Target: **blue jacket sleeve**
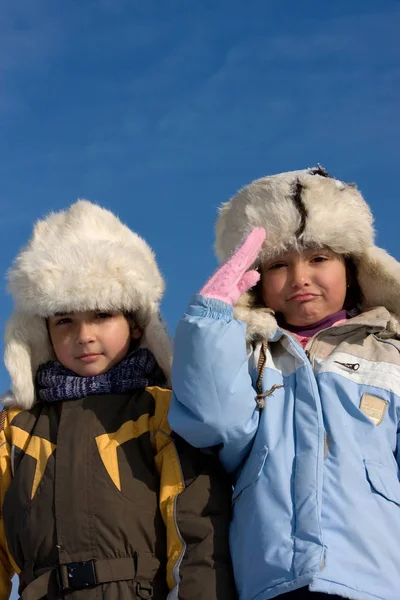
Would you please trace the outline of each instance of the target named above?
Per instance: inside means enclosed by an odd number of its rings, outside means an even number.
[[[172,378],[173,393],[169,415],[169,421],[172,429],[196,447],[220,446],[220,459],[228,471],[235,471],[249,451],[257,429],[259,420],[259,410],[255,400],[256,392],[253,387],[248,368],[248,357],[245,338],[246,324],[233,318],[233,310],[231,306],[221,301],[197,295],[192,298],[187,312],[178,326],[175,338]]]

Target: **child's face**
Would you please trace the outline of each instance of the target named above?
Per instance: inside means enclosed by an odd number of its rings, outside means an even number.
[[[106,372],[125,357],[129,349],[132,338],[139,339],[141,335],[140,329],[131,327],[123,313],[112,313],[93,311],[55,315],[49,318],[49,332],[55,353],[60,363],[80,376],[95,376]]]
[[[282,313],[287,323],[296,326],[310,325],[342,309],[344,304],[347,290],[346,271],[344,257],[335,253],[328,249],[311,249],[298,253],[294,251],[285,253],[266,263],[262,267],[262,290],[264,301],[268,307],[277,312]]]

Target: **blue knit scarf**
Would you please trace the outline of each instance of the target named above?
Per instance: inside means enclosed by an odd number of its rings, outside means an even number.
[[[65,367],[58,361],[50,361],[40,366],[36,375],[36,383],[39,397],[42,401],[49,402],[78,399],[93,395],[122,393],[155,385],[162,386],[166,384],[166,378],[151,352],[145,348],[140,348],[131,352],[119,363],[115,365],[106,373],[95,376],[82,377]]]

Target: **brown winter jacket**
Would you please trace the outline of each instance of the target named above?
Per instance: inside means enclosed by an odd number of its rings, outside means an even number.
[[[36,404],[31,410],[8,409],[1,412],[0,457],[2,513],[0,523],[0,600],[6,600],[10,593],[10,581],[15,571],[19,575],[22,600],[67,598],[71,600],[130,600],[138,598],[193,600],[232,600],[236,598],[228,549],[228,529],[230,518],[231,489],[229,481],[213,456],[200,453],[171,432],[167,420],[170,391],[155,386],[126,394],[93,396],[80,400]]]

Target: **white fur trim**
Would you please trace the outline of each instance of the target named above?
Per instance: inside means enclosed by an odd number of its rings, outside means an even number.
[[[301,248],[311,243],[321,247],[326,246],[340,254],[359,255],[369,246],[373,244],[373,219],[368,206],[355,186],[346,184],[334,179],[312,174],[310,170],[301,170],[267,177],[257,180],[246,186],[234,197],[220,208],[216,229],[216,250],[218,258],[222,262],[228,258],[246,234],[256,226],[265,227],[267,234],[260,259],[265,260],[291,248]],[[300,214],[292,200],[294,188],[297,181],[302,187],[302,200],[308,214],[304,233],[299,240],[295,235],[301,223]]]
[[[383,306],[400,318],[400,265],[398,261],[391,256],[384,250],[378,247],[374,246],[367,249],[357,262],[357,278],[363,294],[365,307],[379,306]]]
[[[400,264],[386,252],[374,245],[373,217],[368,206],[356,187],[317,173],[311,169],[273,175],[257,180],[244,187],[237,195],[221,207],[216,228],[216,251],[220,262],[226,261],[244,237],[253,227],[260,226],[266,228],[267,236],[258,260],[264,261],[290,249],[300,250],[308,245],[327,246],[337,253],[352,256],[357,267],[357,275],[363,298],[362,308],[367,309],[377,306],[384,306],[393,316],[391,324],[394,332],[398,332],[400,315]],[[235,310],[236,317],[247,323],[247,338],[249,342],[272,334],[278,327],[273,313],[264,307],[254,307],[251,290],[241,298]],[[307,213],[305,228],[299,239],[296,234],[301,223],[301,215],[292,199],[296,183],[302,186],[301,199]]]
[[[167,376],[169,386],[170,385],[171,379],[172,357],[172,342],[168,334],[165,326],[158,313],[152,315],[146,328],[140,345],[146,347],[154,354],[157,362]]]
[[[164,284],[151,249],[145,241],[129,229],[111,212],[82,199],[71,206],[69,210],[51,215],[46,219],[37,223],[28,246],[19,254],[8,274],[9,284],[17,309],[25,313],[47,317],[57,312],[82,311],[100,308],[104,310],[123,310],[143,314],[145,320],[159,302],[164,291]]]
[[[12,384],[12,391],[20,408],[29,409],[35,401],[34,378],[39,365],[55,358],[49,339],[45,321],[42,317],[15,312],[7,322],[5,333],[5,364],[10,376]]]
[[[240,299],[235,308],[234,314],[237,319],[245,322],[247,326],[246,331],[246,338],[249,344],[260,339],[271,337],[278,327],[273,311],[265,307],[254,308],[252,304],[252,298],[251,293],[247,292]]]
[[[3,394],[0,395],[0,402],[4,408],[10,408],[17,407],[18,404],[16,399],[14,395],[11,390],[9,390]]]
[[[132,313],[144,333],[141,345],[153,352],[160,366],[169,378],[172,359],[171,343],[167,332],[158,315],[160,302],[164,291],[164,281],[158,269],[153,252],[146,242],[126,226],[111,212],[87,201],[81,199],[65,211],[51,214],[48,218],[36,223],[31,240],[18,256],[9,272],[9,288],[14,298],[16,310],[7,323],[5,338],[5,363],[11,378],[13,392],[19,407],[27,409],[35,403],[34,378],[39,365],[55,358],[46,327],[45,318],[59,312],[85,311],[89,310],[122,311]]]

